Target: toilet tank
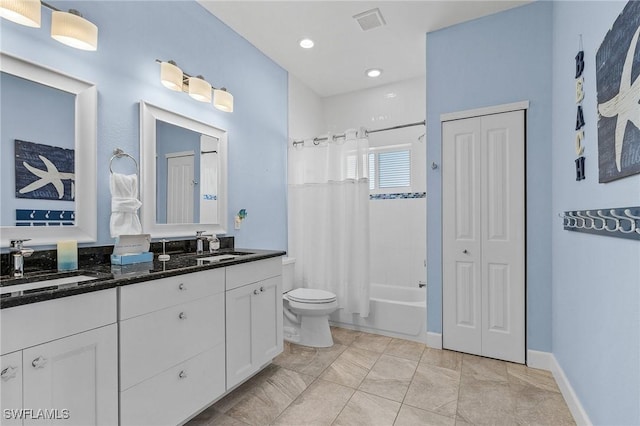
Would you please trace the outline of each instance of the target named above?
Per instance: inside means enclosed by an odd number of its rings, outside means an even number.
[[[283,293],[292,290],[294,287],[294,278],[295,258],[289,257],[282,257],[282,273],[283,289]]]

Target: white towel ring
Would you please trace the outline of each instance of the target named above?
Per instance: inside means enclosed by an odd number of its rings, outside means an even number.
[[[114,159],[117,158],[128,157],[132,160],[133,160],[136,166],[136,171],[139,175],[139,168],[137,160],[129,154],[125,152],[121,149],[117,148],[113,150],[113,155],[110,160],[109,165],[110,172],[113,174],[112,165]]]

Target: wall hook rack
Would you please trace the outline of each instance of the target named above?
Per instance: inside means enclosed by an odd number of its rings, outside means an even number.
[[[599,235],[629,239],[640,240],[640,206],[633,207],[611,208],[600,209],[566,211],[558,216],[563,219],[563,228],[568,231],[581,232]]]

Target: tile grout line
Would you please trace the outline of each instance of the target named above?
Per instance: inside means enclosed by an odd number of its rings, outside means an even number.
[[[454,424],[457,424],[458,416],[459,405],[460,399],[460,395],[462,388],[462,380],[464,364],[464,353],[461,357],[460,362],[460,371],[458,383],[458,390],[456,402],[456,409],[454,417]],[[467,423],[466,419],[462,419]]]

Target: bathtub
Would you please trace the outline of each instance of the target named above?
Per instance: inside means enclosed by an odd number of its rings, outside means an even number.
[[[402,338],[426,343],[426,292],[424,288],[403,287],[380,284],[371,284],[370,295],[370,315],[365,319],[356,314],[346,314],[343,309],[339,309],[330,316],[331,325],[394,337]]]

